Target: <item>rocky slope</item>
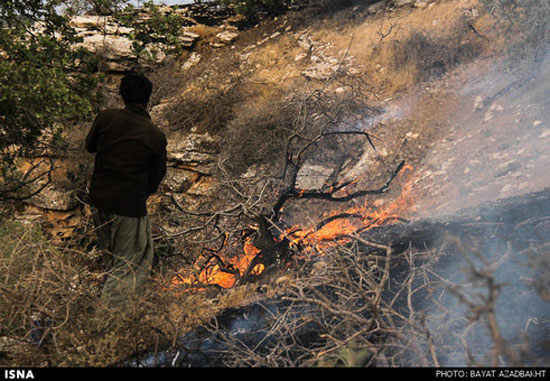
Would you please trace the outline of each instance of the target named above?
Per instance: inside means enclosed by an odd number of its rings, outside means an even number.
[[[73,24],[84,39],[83,45],[103,57],[101,69],[108,73],[105,83],[107,107],[119,105],[116,95],[116,86],[122,73],[136,68],[150,72],[157,88],[151,108],[152,119],[168,134],[169,172],[159,195],[151,200],[151,210],[155,211],[167,194],[197,212],[219,197],[220,188],[215,173],[220,160],[220,147],[224,147],[224,137],[216,132],[216,125],[205,128],[201,122],[223,124],[225,115],[232,115],[235,121],[251,108],[259,109],[278,100],[281,95],[303,90],[321,89],[335,96],[349,92],[349,84],[338,85],[334,78],[341,73],[369,84],[369,104],[383,112],[373,116],[370,108],[349,115],[349,123],[367,129],[377,137],[375,153],[367,147],[348,158],[344,170],[339,173],[341,179],[360,177],[366,187],[371,187],[398,160],[404,159],[418,170],[417,186],[432,178],[433,184],[422,189],[436,189],[448,180],[436,177],[446,171],[428,169],[448,160],[438,156],[437,138],[445,142],[450,131],[463,131],[457,123],[450,126],[446,121],[455,118],[456,105],[491,96],[464,91],[465,82],[474,81],[492,68],[490,60],[503,42],[498,29],[477,0],[419,1],[403,0],[390,3],[382,1],[354,6],[331,15],[314,18],[302,13],[292,13],[264,21],[252,28],[238,30],[235,18],[222,18],[209,25],[192,20],[182,34],[187,49],[179,56],[158,55],[155,62],[137,60],[132,51],[131,30],[116,24],[110,17],[87,16],[75,18]],[[22,213],[23,217],[48,215],[48,223],[54,236],[67,236],[87,212],[74,188],[67,181],[68,173],[87,176],[75,166],[90,168],[91,157],[82,158],[79,152],[87,125],[68,139],[80,161],[60,160],[54,182],[39,195],[31,199]],[[333,162],[327,166],[312,162],[306,164],[299,178],[301,188],[313,187],[326,181],[333,172]],[[188,114],[199,113],[188,105],[195,101],[208,115],[193,119]],[[162,8],[166,14],[175,12],[193,19],[178,8]],[[224,108],[196,101],[219,99]],[[497,103],[489,112],[496,116],[503,115]],[[481,115],[468,105],[464,115]],[[465,78],[462,82],[452,80],[456,70]],[[471,66],[467,70],[461,69],[465,63]],[[182,128],[181,119],[188,122]]]

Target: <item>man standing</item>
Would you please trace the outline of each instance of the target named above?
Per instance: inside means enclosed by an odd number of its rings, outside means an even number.
[[[90,197],[99,245],[107,254],[109,275],[104,285],[101,298],[107,305],[122,306],[130,295],[139,292],[147,282],[151,270],[154,254],[150,223],[147,213],[146,202],[149,196],[156,191],[166,172],[166,137],[151,121],[150,116],[146,110],[152,91],[152,82],[142,74],[128,74],[120,82],[120,94],[125,104],[125,109],[113,109],[100,112],[93,124],[86,138],[86,150],[95,154],[94,170],[90,186]]]

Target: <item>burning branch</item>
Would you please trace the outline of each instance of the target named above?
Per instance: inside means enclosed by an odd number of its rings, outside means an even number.
[[[320,200],[342,204],[369,195],[382,194],[388,191],[392,182],[405,167],[405,161],[401,161],[381,186],[375,189],[349,190],[358,180],[337,182],[345,161],[341,158],[321,189],[315,190],[298,189],[298,175],[305,163],[319,154],[324,155],[325,145],[333,146],[341,143],[342,139],[351,144],[354,151],[363,150],[363,140],[376,151],[373,139],[381,139],[369,132],[351,128],[345,123],[350,111],[358,105],[358,99],[364,98],[355,84],[351,85],[350,99],[329,93],[328,82],[324,87],[304,96],[294,96],[284,105],[283,110],[294,109],[296,117],[290,126],[280,126],[286,137],[282,145],[286,145],[285,155],[280,164],[280,176],[275,175],[277,168],[271,176],[265,172],[255,178],[250,176],[235,178],[224,158],[217,165],[223,180],[222,185],[230,191],[226,201],[234,204],[219,210],[206,213],[187,213],[173,197],[177,209],[202,220],[193,227],[170,235],[171,237],[205,230],[212,225],[220,233],[214,239],[230,236],[236,239],[213,259],[211,255],[204,250],[196,262],[202,264],[199,275],[192,281],[183,282],[184,285],[193,285],[198,279],[219,282],[219,275],[229,279],[223,281],[224,287],[248,282],[269,267],[278,267],[288,261],[291,253],[300,255],[301,250],[311,253],[324,250],[318,243],[331,241],[346,234],[358,234],[363,230],[392,218],[397,219],[395,215],[366,215],[365,210],[357,211],[348,210],[335,214],[322,221],[313,229],[297,229],[291,233],[281,219],[284,206],[291,200],[299,199]],[[342,230],[324,236],[324,232],[340,224],[348,225]],[[365,110],[365,105],[361,103],[361,110]],[[349,223],[352,218],[358,224]],[[239,234],[247,230],[247,235]]]
[[[285,203],[291,198],[314,199],[320,199],[335,202],[347,202],[356,198],[374,194],[381,194],[387,192],[392,181],[399,173],[405,165],[405,161],[403,160],[398,165],[384,184],[379,188],[371,190],[360,190],[344,196],[335,196],[336,193],[354,182],[355,181],[349,181],[333,187],[326,192],[318,191],[305,191],[296,189],[296,175],[294,178],[294,182],[288,190],[280,195],[273,208],[274,215],[279,217]]]
[[[266,268],[288,262],[291,252],[308,252],[325,250],[318,244],[325,240],[327,246],[338,245],[336,240],[354,237],[367,229],[389,219],[397,220],[399,218],[388,213],[375,213],[371,216],[364,210],[336,214],[318,223],[314,229],[306,230],[286,231],[278,226],[283,225],[280,217],[283,206],[289,200],[293,198],[321,199],[334,202],[346,202],[370,194],[381,194],[386,192],[394,179],[405,166],[405,162],[401,161],[381,187],[371,190],[363,190],[351,193],[345,196],[335,196],[336,193],[352,183],[348,182],[335,186],[326,192],[320,191],[299,192],[294,188],[279,197],[275,205],[271,216],[262,214],[256,217],[256,222],[259,228],[246,234],[241,259],[235,258],[235,254],[221,253],[219,255],[203,254],[206,259],[200,261],[203,265],[198,275],[189,280],[176,279],[174,283],[180,285],[187,285],[193,289],[200,288],[202,283],[216,283],[226,287],[230,287],[250,281],[251,277],[261,274]],[[228,213],[233,213],[240,208],[234,207],[224,211]],[[355,219],[360,222],[356,225],[346,222],[350,219]],[[209,214],[208,224],[213,220],[216,214]],[[339,220],[345,220],[344,225],[339,224],[332,227]],[[276,237],[272,232],[273,228],[279,233]]]

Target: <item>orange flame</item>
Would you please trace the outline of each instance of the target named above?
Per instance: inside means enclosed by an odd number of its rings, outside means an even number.
[[[233,287],[235,283],[244,273],[249,267],[253,259],[260,253],[260,249],[256,248],[252,243],[252,239],[250,237],[245,241],[241,255],[231,255],[226,252],[220,253],[216,256],[225,262],[223,267],[212,258],[208,261],[202,270],[198,271],[198,274],[192,273],[185,276],[181,274],[174,276],[171,283],[172,287],[177,288],[185,287],[190,291],[202,291],[206,289],[202,286],[211,285],[217,285],[223,288],[229,288]],[[262,264],[258,264],[250,271],[252,275],[259,275],[266,267]],[[203,253],[203,256],[196,262],[200,263],[207,259],[207,255]]]
[[[327,249],[345,243],[350,239],[345,236],[357,234],[372,228],[400,218],[400,214],[413,208],[413,201],[411,195],[412,181],[410,177],[401,190],[401,196],[388,204],[364,202],[362,206],[332,211],[327,215],[328,222],[320,226],[309,228],[294,226],[281,234],[289,241],[291,247],[304,254],[314,253],[323,255]],[[253,245],[252,238],[248,237],[245,241],[241,251],[237,249],[238,245],[232,245],[226,250],[208,259],[208,254],[203,254],[198,263],[208,262],[197,273],[184,275],[176,275],[172,280],[172,288],[184,288],[188,291],[203,291],[207,285],[217,285],[223,288],[231,288],[249,268],[252,262],[261,251]],[[257,264],[249,273],[253,275],[260,275],[265,269],[264,264]],[[407,165],[403,167],[402,171],[409,171],[413,168]]]

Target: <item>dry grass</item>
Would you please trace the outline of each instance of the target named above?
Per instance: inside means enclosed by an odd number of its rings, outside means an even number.
[[[442,62],[440,68],[444,71],[452,69],[456,64],[467,62],[479,54],[496,52],[505,41],[494,26],[494,21],[486,15],[477,0],[461,1],[459,7],[455,1],[438,1],[422,9],[412,8],[397,9],[393,11],[387,10],[377,14],[361,17],[361,11],[345,11],[334,17],[318,23],[312,29],[311,35],[314,40],[331,41],[332,50],[336,55],[341,54],[349,47],[349,55],[355,57],[355,63],[380,96],[391,96],[396,93],[409,89],[429,78],[432,67],[430,63]],[[471,29],[470,25],[478,31],[479,36]],[[491,44],[484,38],[490,38]]]
[[[215,334],[223,338],[227,353],[223,360],[228,366],[335,367],[343,366],[364,367],[517,366],[533,366],[544,363],[548,352],[537,346],[545,327],[529,339],[521,333],[537,318],[521,307],[538,300],[537,294],[544,296],[536,286],[508,285],[509,281],[515,282],[519,275],[528,273],[512,256],[520,254],[509,251],[489,253],[481,251],[477,243],[449,235],[437,250],[420,250],[413,248],[400,252],[387,246],[367,241],[359,237],[347,244],[338,246],[327,255],[320,256],[303,265],[301,272],[292,278],[276,308],[267,304],[270,321],[260,332],[254,332],[263,339],[250,342],[220,328],[212,328]],[[504,316],[503,305],[514,308],[513,316]],[[548,275],[546,266],[537,273]],[[547,245],[541,245],[542,252],[547,252]],[[521,296],[517,294],[519,287],[522,291]]]
[[[99,303],[102,282],[106,273],[102,267],[96,250],[85,253],[75,247],[67,242],[62,246],[53,246],[43,235],[39,226],[10,222],[3,224],[0,233],[0,299],[3,307],[0,313],[0,364],[7,367],[38,366],[103,366],[124,365],[125,360],[146,350],[168,347],[188,329],[213,317],[218,311],[247,299],[250,293],[245,287],[210,297],[203,295],[178,295],[167,289],[168,279],[157,276],[146,294],[137,299],[130,301],[124,310],[112,310]]]
[[[308,66],[307,61],[296,61],[295,57],[302,52],[295,38],[305,30],[297,28],[297,35],[285,34],[247,52],[232,52],[228,49],[204,56],[200,64],[185,73],[179,72],[176,61],[153,74],[156,90],[154,104],[170,100],[165,115],[169,128],[167,132],[184,131],[210,132],[222,137],[221,157],[226,159],[231,171],[222,173],[221,178],[250,198],[242,204],[243,213],[235,213],[242,224],[244,212],[260,210],[266,188],[259,182],[248,188],[234,183],[252,165],[263,165],[269,175],[279,175],[289,140],[298,136],[303,143],[330,127],[343,122],[358,109],[366,107],[371,99],[394,94],[475,57],[485,46],[484,39],[473,34],[464,20],[464,8],[474,7],[477,1],[467,0],[460,7],[453,1],[444,1],[424,10],[403,10],[344,23],[349,14],[345,12],[312,24],[306,32],[316,41],[332,42],[327,49],[335,57],[354,56],[355,75],[341,70],[328,82],[307,81],[300,73]],[[209,319],[225,308],[245,303],[256,296],[255,286],[240,287],[215,294],[191,294],[175,295],[164,288],[174,268],[159,271],[148,294],[142,299],[134,301],[124,314],[115,314],[102,308],[98,299],[105,273],[94,246],[90,221],[83,219],[75,237],[56,246],[52,245],[37,226],[6,223],[0,229],[0,295],[2,306],[0,328],[0,366],[102,366],[119,364],[129,357],[146,349],[159,349],[172,345],[190,328]],[[373,357],[370,337],[360,337],[365,345],[352,340],[325,342],[326,357],[318,357],[308,363],[317,365],[359,361],[347,359],[348,354],[367,350],[366,362],[383,364],[383,357]],[[356,271],[366,276],[375,291],[385,271],[359,267],[362,251],[342,251],[334,259],[344,259],[355,265],[351,270],[331,261],[329,275],[342,282],[341,273]],[[161,223],[172,219],[188,228],[223,215],[214,213],[193,219],[171,208],[170,215],[163,215]],[[212,27],[197,26],[193,29],[203,35],[196,49],[206,51],[216,32]],[[203,243],[169,242],[177,248],[200,250]],[[486,18],[482,17],[474,24],[479,33],[488,34]],[[346,303],[365,291],[369,295],[373,290],[362,290],[353,285]],[[298,294],[312,288],[310,284],[302,284],[292,290]],[[42,341],[36,342],[36,323],[42,324]],[[185,260],[199,256],[181,249]],[[335,88],[345,88],[343,95],[334,93]],[[205,230],[208,234],[220,233],[213,230]],[[301,147],[292,146],[295,154]],[[395,327],[380,326],[389,331]]]

